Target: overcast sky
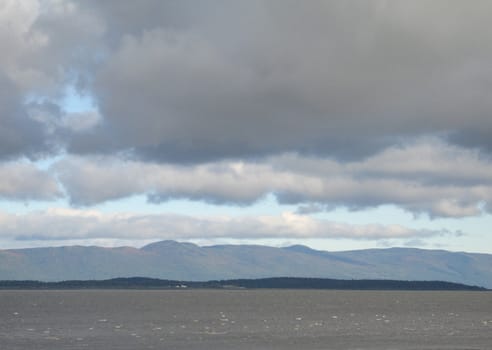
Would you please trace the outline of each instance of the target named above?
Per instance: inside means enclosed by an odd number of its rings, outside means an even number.
[[[492,38],[490,1],[324,1],[144,0],[138,1],[2,0],[0,8],[0,248],[77,244],[140,245],[162,238],[204,243],[306,244],[315,248],[333,250],[396,246],[492,252]]]

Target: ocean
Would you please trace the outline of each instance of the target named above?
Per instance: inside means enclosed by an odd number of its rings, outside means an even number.
[[[303,290],[66,290],[0,291],[0,350],[105,349],[318,349],[392,349],[396,350],[419,349],[492,349],[492,292],[346,291]]]

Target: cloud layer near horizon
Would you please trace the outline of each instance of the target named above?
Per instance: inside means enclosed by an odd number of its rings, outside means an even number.
[[[398,225],[353,225],[312,218],[307,216],[286,212],[278,216],[249,216],[231,217],[227,216],[207,217],[196,217],[172,214],[159,214],[147,215],[127,213],[104,213],[93,210],[81,210],[61,208],[54,208],[43,211],[37,211],[21,215],[17,215],[0,212],[0,239],[9,239],[31,241],[51,241],[93,239],[116,239],[137,240],[160,239],[206,239],[229,238],[234,239],[297,238],[349,238],[359,240],[398,239],[421,238],[443,235],[456,234],[446,231],[409,229]]]

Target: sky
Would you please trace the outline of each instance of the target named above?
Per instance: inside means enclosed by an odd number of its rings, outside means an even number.
[[[138,1],[4,0],[0,2],[0,228],[0,249],[65,245],[140,246],[163,239],[194,242],[201,245],[228,244],[308,245],[313,248],[332,251],[395,246],[492,253],[492,34],[490,22],[491,1],[324,1],[146,0]]]

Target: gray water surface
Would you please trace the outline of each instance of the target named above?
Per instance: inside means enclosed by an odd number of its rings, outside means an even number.
[[[76,290],[70,291],[0,291],[0,349],[12,350],[23,349],[49,350],[56,349],[403,349],[492,349],[492,292],[435,292],[353,291],[237,290],[171,290],[153,291],[131,290]]]

